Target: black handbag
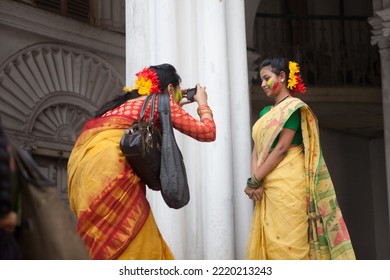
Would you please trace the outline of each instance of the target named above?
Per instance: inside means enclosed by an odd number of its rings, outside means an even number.
[[[169,96],[164,93],[159,94],[158,111],[163,134],[162,135],[161,166],[160,174],[161,188],[161,193],[165,202],[170,208],[179,209],[186,205],[190,199],[189,189],[185,167],[182,154],[176,142],[172,125],[170,109]]]
[[[140,119],[132,124],[130,128],[126,129],[120,141],[120,147],[127,161],[133,169],[137,176],[152,190],[161,190],[160,175],[161,151],[161,133],[158,128],[156,128],[153,122],[156,94],[152,94],[146,98],[143,104],[140,115]],[[145,123],[144,119],[145,111],[150,100],[151,98],[151,107],[149,121]]]

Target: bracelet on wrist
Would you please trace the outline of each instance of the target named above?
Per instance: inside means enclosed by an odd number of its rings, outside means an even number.
[[[258,179],[255,175],[254,173],[251,178],[250,176],[247,180],[247,186],[251,188],[257,188],[261,186],[263,182],[263,180],[262,179]]]
[[[198,107],[197,112],[200,118],[203,114],[209,113],[207,114],[210,114],[212,117],[213,115],[212,110],[208,108],[200,109]]]
[[[257,188],[260,186],[255,183],[251,181],[252,177],[250,177],[247,179],[247,183],[246,183],[248,187],[253,188]]]
[[[213,114],[211,110],[200,110],[202,111],[198,112],[199,117],[201,117],[205,114],[211,114],[209,115],[213,116]]]
[[[263,180],[262,179],[258,179],[255,174],[253,174],[252,179],[256,185],[260,186],[263,182]]]
[[[210,109],[210,108],[207,104],[203,104],[198,106],[198,110],[205,109]]]

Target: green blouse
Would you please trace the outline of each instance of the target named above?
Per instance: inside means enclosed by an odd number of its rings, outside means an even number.
[[[283,127],[284,128],[288,128],[295,131],[296,132],[293,138],[291,145],[299,145],[303,142],[301,126],[301,117],[300,110],[296,110],[288,119],[285,123]],[[271,105],[264,107],[262,111],[260,113],[260,118],[268,112],[269,112],[272,107]],[[279,135],[278,135],[271,146],[271,148],[275,148],[276,144],[277,144],[279,139]]]

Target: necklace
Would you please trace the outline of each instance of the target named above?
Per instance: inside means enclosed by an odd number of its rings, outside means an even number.
[[[289,95],[288,95],[281,100],[273,105],[273,107],[274,107],[289,97],[291,96]]]

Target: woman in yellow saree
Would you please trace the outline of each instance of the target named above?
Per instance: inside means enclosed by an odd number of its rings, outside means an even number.
[[[307,105],[298,98],[292,97],[293,93],[304,93],[306,89],[299,74],[299,67],[297,63],[277,57],[272,59],[265,59],[260,66],[260,76],[262,80],[262,87],[267,95],[275,98],[275,105],[265,107],[260,114],[260,119],[253,125],[252,136],[254,143],[251,167],[252,177],[248,179],[245,193],[256,202],[253,215],[246,255],[246,259],[322,259],[355,259],[354,252],[346,225],[339,207],[332,181],[323,158],[319,140],[319,132],[316,117]]]
[[[200,120],[195,119],[178,104],[181,98],[176,97],[181,95],[180,84],[181,79],[172,65],[164,64],[146,68],[136,74],[138,78],[133,89],[129,89],[124,95],[106,104],[97,112],[95,117],[86,123],[81,134],[75,144],[68,162],[68,194],[71,208],[78,219],[78,230],[88,248],[92,259],[174,259],[173,255],[160,233],[146,197],[146,189],[145,185],[128,164],[119,147],[119,142],[124,132],[134,121],[139,119],[140,110],[147,94],[166,91],[176,99],[170,102],[173,127],[186,134],[200,141],[215,141],[216,130],[211,111],[207,104],[207,94],[204,87],[197,85],[197,93],[195,99],[199,106],[198,112]],[[156,105],[154,118],[159,126]],[[149,116],[150,108],[150,103],[146,110],[145,116]]]

